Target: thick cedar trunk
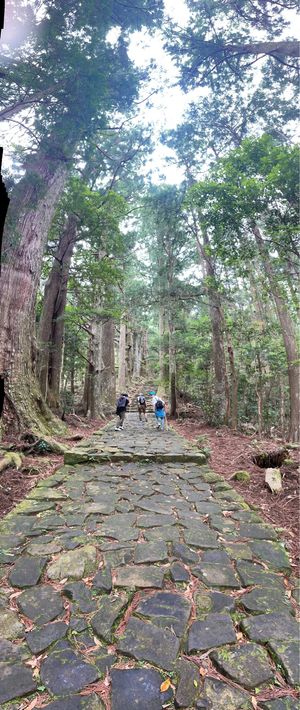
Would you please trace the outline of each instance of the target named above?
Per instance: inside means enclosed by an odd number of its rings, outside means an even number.
[[[133,350],[134,348],[133,369],[133,379],[139,379],[141,375],[142,354],[142,332],[136,332],[135,330],[133,339],[134,343]]]
[[[129,383],[131,380],[133,375],[134,361],[133,337],[133,334],[131,329],[127,328],[126,339],[126,367]]]
[[[59,422],[53,417],[42,399],[32,361],[32,355],[35,351],[35,309],[36,295],[40,277],[42,260],[45,243],[57,201],[63,189],[66,178],[66,166],[59,160],[39,153],[34,159],[30,167],[30,180],[27,175],[17,186],[15,193],[12,197],[8,214],[8,222],[4,245],[4,259],[0,283],[0,304],[1,320],[0,343],[0,374],[5,380],[5,404],[3,416],[3,431],[19,431],[26,428],[47,432],[59,427]],[[11,215],[18,215],[17,221],[13,225]],[[17,247],[11,244],[17,241]]]
[[[207,281],[206,287],[209,301],[209,308],[212,330],[213,362],[214,366],[213,409],[214,411],[213,418],[213,422],[217,424],[228,423],[227,419],[229,408],[229,391],[227,377],[224,344],[223,328],[224,320],[220,297],[217,289],[214,265],[209,254],[209,242],[207,234],[204,231],[203,238],[203,245],[197,235],[196,239],[197,247],[200,258],[204,264]]]
[[[43,306],[39,328],[38,338],[39,342],[39,377],[42,394],[46,397],[53,408],[59,409],[60,384],[64,336],[64,314],[67,297],[67,287],[71,260],[76,239],[77,225],[77,217],[71,214],[68,218],[55,255],[53,265],[45,286]]]
[[[115,325],[113,319],[109,318],[102,323],[102,361],[101,384],[101,400],[109,410],[115,405],[116,395],[116,385],[115,362],[115,350],[114,346],[115,332]]]
[[[102,416],[103,414],[101,396],[101,386],[102,364],[102,323],[100,318],[96,316],[91,325],[92,337],[91,335],[90,367],[90,414],[91,420]]]
[[[256,241],[268,278],[270,286],[270,290],[274,300],[278,317],[281,327],[287,360],[289,385],[290,407],[290,415],[289,438],[292,442],[298,442],[300,433],[299,410],[299,370],[297,344],[292,321],[277,283],[273,268],[267,254],[263,238],[257,225],[253,227],[253,231]]]
[[[119,349],[119,360],[118,383],[118,388],[120,392],[125,392],[126,382],[126,323],[123,319],[120,324]]]

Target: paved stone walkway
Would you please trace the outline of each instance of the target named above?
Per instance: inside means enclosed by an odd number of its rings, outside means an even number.
[[[52,710],[105,709],[98,691],[108,671],[111,680],[110,701],[112,710],[160,710],[164,707],[227,710],[253,708],[252,697],[266,688],[278,687],[278,676],[293,686],[299,683],[298,656],[298,627],[284,580],[291,570],[287,555],[276,535],[224,480],[203,463],[203,457],[172,431],[156,432],[153,420],[142,426],[134,414],[130,414],[124,432],[115,432],[112,426],[66,456],[66,465],[41,483],[0,524],[0,563],[2,586],[0,597],[0,707],[21,710],[43,694],[44,706]],[[297,700],[288,697],[261,703],[257,707],[269,710],[297,709]],[[96,685],[91,695],[79,693]]]

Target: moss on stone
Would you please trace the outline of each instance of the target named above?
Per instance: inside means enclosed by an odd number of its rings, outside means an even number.
[[[240,471],[236,471],[234,475],[234,479],[239,481],[242,482],[249,483],[251,478],[249,472],[242,470],[238,470]]]

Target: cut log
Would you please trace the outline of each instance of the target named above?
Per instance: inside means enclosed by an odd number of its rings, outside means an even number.
[[[279,468],[267,468],[265,474],[265,482],[268,486],[270,489],[272,493],[276,493],[282,490],[282,484],[281,473]]]

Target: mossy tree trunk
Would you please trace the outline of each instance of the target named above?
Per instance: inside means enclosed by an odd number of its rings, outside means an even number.
[[[66,163],[58,158],[52,158],[50,154],[40,152],[31,160],[30,171],[18,184],[12,197],[8,213],[8,221],[4,239],[4,256],[0,284],[0,306],[1,318],[0,341],[0,375],[4,380],[5,397],[2,415],[2,432],[14,432],[29,428],[44,433],[62,428],[62,424],[54,418],[43,399],[36,376],[35,309],[36,297],[41,271],[42,260],[46,239],[56,205],[66,180]]]

